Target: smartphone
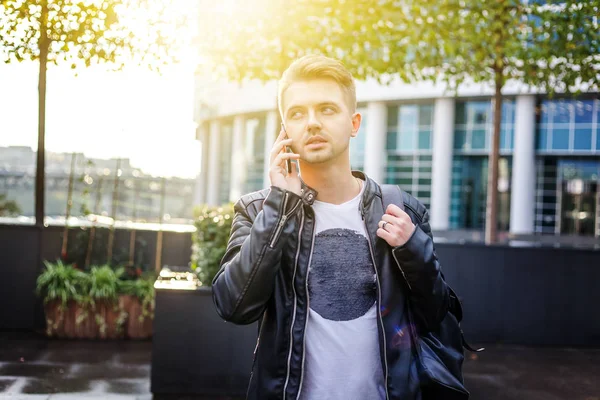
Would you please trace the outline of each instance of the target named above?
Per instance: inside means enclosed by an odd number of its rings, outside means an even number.
[[[292,170],[291,165],[291,160],[289,159],[287,159],[285,160],[288,174],[291,174]],[[288,139],[287,132],[283,123],[282,121],[281,126],[285,133],[286,134],[285,138]],[[285,150],[287,153],[291,153],[291,150],[289,146],[285,146]]]

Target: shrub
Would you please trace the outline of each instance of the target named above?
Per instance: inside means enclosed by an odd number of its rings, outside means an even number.
[[[45,270],[37,277],[36,288],[37,295],[42,295],[44,304],[54,300],[59,300],[62,307],[64,308],[69,300],[81,301],[83,295],[89,291],[89,276],[83,272],[72,267],[73,265],[65,264],[58,259],[55,264],[44,260]]]
[[[147,275],[138,279],[121,281],[119,291],[120,293],[133,296],[139,299],[141,304],[141,314],[139,317],[141,323],[146,318],[153,318],[153,314],[155,297],[155,290],[154,288],[155,276]]]
[[[196,271],[199,279],[203,285],[210,285],[219,268],[219,264],[225,253],[228,240],[230,234],[233,216],[233,204],[228,204],[220,207],[200,206],[195,212],[195,224],[197,231],[193,234],[192,257],[191,268]]]

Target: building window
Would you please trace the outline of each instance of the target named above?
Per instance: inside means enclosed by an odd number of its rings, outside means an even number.
[[[537,132],[537,149],[542,152],[559,152],[596,153],[600,148],[599,138],[600,100],[575,100],[561,99],[559,100],[546,100],[542,102],[540,121]]]
[[[356,110],[362,115],[362,119],[359,131],[357,137],[351,138],[350,143],[350,158],[351,168],[354,170],[364,170],[364,158],[366,139],[366,129],[368,121],[367,116],[367,108],[360,108]]]
[[[230,156],[232,148],[233,132],[233,125],[231,120],[221,125],[220,138],[219,170],[220,178],[218,199],[220,204],[226,203],[230,201],[229,197],[230,193],[231,175],[231,158]]]
[[[480,230],[485,228],[488,175],[488,158],[483,156],[455,156],[453,162],[451,197],[450,228],[455,229],[475,229]],[[499,230],[504,231],[509,230],[510,212],[510,205],[512,166],[512,157],[501,157],[499,161],[498,195],[498,212],[497,221]]]
[[[421,201],[426,207],[430,207],[432,170],[432,142],[433,104],[404,104],[402,105],[388,107],[388,125],[386,143],[387,160],[386,164],[385,183],[398,185]]]
[[[556,225],[557,189],[557,157],[539,157],[536,162],[536,191],[535,224],[535,232],[543,234],[554,234]]]
[[[491,101],[472,101],[468,102],[460,102],[456,105],[455,128],[454,148],[457,152],[466,153],[472,152],[477,153],[487,152],[491,143],[493,128],[493,113]],[[514,126],[515,102],[510,99],[504,99],[502,109],[502,117],[500,141],[500,151],[512,151],[514,138]]]
[[[597,157],[582,156],[560,157],[547,155],[538,157],[537,164],[536,219],[535,230],[540,233],[576,235],[600,235],[600,161]]]
[[[246,120],[246,133],[245,137],[246,145],[247,172],[244,192],[247,193],[258,191],[264,188],[264,152],[266,133],[266,116]]]
[[[493,110],[491,101],[469,101],[456,103],[453,167],[452,176],[450,226],[454,229],[481,229],[485,227],[487,195],[488,154],[493,135]],[[500,141],[500,152],[506,156],[500,158],[499,162],[498,199],[498,230],[509,230],[510,209],[511,156],[514,140],[515,101],[510,99],[503,99]]]

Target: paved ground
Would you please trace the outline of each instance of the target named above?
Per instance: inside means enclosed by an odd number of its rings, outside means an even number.
[[[112,342],[47,340],[39,336],[18,334],[0,334],[0,400],[164,400],[152,397],[149,384],[151,353],[151,342],[116,341]],[[487,351],[477,356],[466,357],[464,368],[466,384],[472,395],[471,400],[600,400],[600,349],[539,348],[499,345],[486,345]]]

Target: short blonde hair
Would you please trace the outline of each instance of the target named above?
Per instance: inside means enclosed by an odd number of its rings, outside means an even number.
[[[356,90],[354,81],[351,74],[342,63],[338,60],[320,55],[306,55],[294,61],[284,72],[278,84],[278,105],[280,113],[283,119],[282,98],[284,93],[293,82],[304,81],[318,79],[329,79],[335,81],[341,88],[346,98],[351,113],[356,112]]]

